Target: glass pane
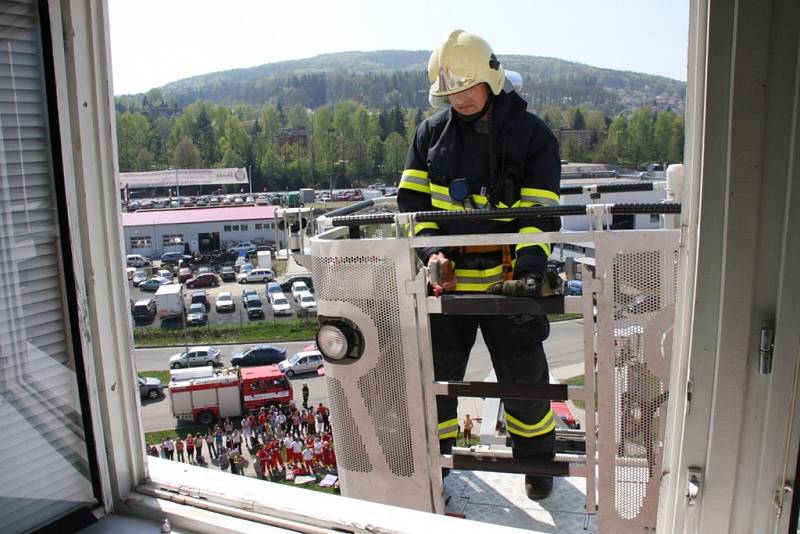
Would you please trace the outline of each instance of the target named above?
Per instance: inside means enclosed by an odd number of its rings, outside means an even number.
[[[74,364],[65,329],[67,322],[62,295],[58,216],[56,207],[38,13],[36,2],[0,2],[0,191],[0,339],[0,418],[4,427],[4,443],[0,450],[0,533],[21,532],[36,528],[79,506],[94,502],[90,469]]]

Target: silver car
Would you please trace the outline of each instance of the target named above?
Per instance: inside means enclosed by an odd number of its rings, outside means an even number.
[[[288,377],[307,372],[315,372],[323,366],[323,358],[319,350],[300,352],[279,363],[279,367],[284,374]]]
[[[191,347],[189,351],[176,354],[170,357],[168,366],[172,369],[177,369],[191,366],[210,365],[214,366],[221,365],[221,354],[218,348],[211,346],[200,346],[196,347]]]

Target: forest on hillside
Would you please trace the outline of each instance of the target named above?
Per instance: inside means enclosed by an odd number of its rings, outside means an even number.
[[[390,185],[399,181],[409,144],[417,124],[424,119],[421,108],[402,108],[398,105],[372,110],[361,103],[348,100],[310,110],[301,104],[288,107],[270,104],[259,106],[238,105],[232,108],[204,101],[194,102],[174,116],[148,112],[148,108],[117,113],[117,135],[120,171],[141,171],[176,168],[248,167],[251,173],[254,191],[297,189],[301,187],[342,187],[361,186],[380,181]],[[551,105],[544,108],[540,114],[553,130],[592,130],[600,133],[594,146],[584,147],[571,142],[561,143],[562,159],[615,164],[636,169],[650,162],[682,162],[684,126],[683,116],[670,111],[657,111],[644,106],[631,113],[607,117],[602,112],[579,106],[563,108]],[[163,103],[156,92],[151,92],[149,100],[157,111]],[[287,137],[287,131],[300,134]]]
[[[142,171],[173,168],[249,167],[255,190],[281,190],[307,186],[328,187],[332,180],[340,188],[379,181],[391,184],[399,180],[408,146],[417,124],[433,111],[428,105],[426,67],[429,51],[382,51],[374,52],[344,52],[215,73],[180,80],[142,94],[116,96],[118,150],[120,171]],[[649,163],[682,161],[685,83],[653,75],[598,68],[552,58],[510,55],[500,57],[505,67],[519,72],[524,80],[519,92],[528,102],[530,110],[539,114],[558,135],[559,130],[591,130],[591,143],[582,145],[566,134],[561,147],[563,159],[614,164],[637,169]]]

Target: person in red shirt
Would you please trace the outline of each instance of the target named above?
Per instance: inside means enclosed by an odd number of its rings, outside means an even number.
[[[260,466],[260,474],[258,469],[256,474],[259,474],[259,478],[264,478],[264,473],[268,472],[268,466],[270,454],[266,445],[256,453],[257,462]]]

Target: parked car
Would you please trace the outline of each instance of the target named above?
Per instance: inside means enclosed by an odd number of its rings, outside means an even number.
[[[318,350],[306,352],[300,352],[290,357],[286,360],[278,364],[280,369],[288,377],[307,372],[312,372],[316,371],[323,366],[323,359],[321,354]]]
[[[314,295],[309,292],[303,292],[298,295],[298,301],[301,309],[308,312],[316,311],[317,304]]]
[[[141,255],[137,254],[130,254],[126,256],[126,263],[128,267],[139,267],[150,266],[151,264],[150,260]]]
[[[196,291],[191,293],[190,298],[190,304],[202,304],[207,311],[210,310],[210,302],[208,298],[208,294],[204,291]]]
[[[238,283],[243,284],[250,282],[261,282],[265,283],[273,279],[274,279],[274,273],[271,269],[257,268],[247,272],[241,272],[237,277]]]
[[[142,299],[138,300],[133,304],[132,315],[135,320],[146,321],[150,321],[155,317],[157,310],[155,300],[149,298],[147,299]]]
[[[232,266],[223,266],[220,272],[220,276],[223,281],[236,281],[236,272]]]
[[[167,279],[171,280],[172,281],[174,274],[171,270],[166,269],[162,269],[157,272],[157,276]]]
[[[231,355],[231,365],[241,367],[246,366],[269,365],[278,364],[286,359],[286,349],[275,345],[265,344],[250,347],[242,352],[236,352]]]
[[[266,294],[267,298],[271,301],[273,297],[283,296],[283,291],[280,285],[276,282],[272,281],[267,283],[266,288]]]
[[[138,383],[140,396],[144,398],[155,399],[159,398],[163,392],[163,385],[159,379],[154,377],[138,377]]]
[[[264,318],[265,315],[260,298],[256,295],[248,295],[245,301],[245,308],[248,314],[248,318]]]
[[[228,252],[245,253],[256,250],[256,245],[248,241],[241,241],[233,246],[228,248]]]
[[[177,252],[168,252],[161,255],[161,264],[177,264],[182,261],[185,261],[191,259],[191,256],[185,256],[184,254]]]
[[[284,295],[281,292],[279,295],[272,296],[270,300],[274,315],[279,316],[292,315],[292,309],[291,305]]]
[[[193,276],[192,270],[188,267],[181,267],[179,270],[178,278],[181,283],[185,282]]]
[[[311,277],[306,275],[300,275],[296,276],[293,276],[283,281],[280,285],[283,292],[291,292],[292,285],[296,282],[303,282],[307,287],[307,289],[313,293],[314,287],[313,281]]]
[[[291,289],[291,293],[295,301],[299,301],[299,295],[305,292],[309,292],[307,285],[301,281],[297,281],[292,284]]]
[[[203,326],[207,324],[208,320],[208,316],[207,311],[205,307],[202,303],[196,303],[190,305],[187,315],[186,320],[187,325],[198,325]]]
[[[139,283],[138,287],[140,291],[155,292],[163,285],[168,285],[171,281],[164,279],[160,277],[154,277]]]
[[[219,278],[215,274],[211,273],[205,273],[203,274],[199,274],[194,277],[187,280],[185,285],[190,288],[199,287],[214,287],[219,286],[220,282]]]
[[[138,270],[134,272],[132,278],[132,282],[134,287],[138,287],[143,281],[147,280],[148,275],[146,271]]]
[[[244,273],[248,273],[256,267],[252,263],[245,261],[244,258],[238,258],[242,260],[241,262],[237,261],[235,268],[239,274]]]
[[[258,296],[258,293],[256,289],[243,289],[241,295],[242,303],[245,307],[247,298],[252,295]]]
[[[211,268],[207,266],[200,266],[197,271],[197,274],[201,274],[210,273],[212,272]]]
[[[255,204],[258,205],[267,205],[269,204],[269,200],[267,196],[265,195],[259,195],[255,200]]]
[[[206,365],[221,365],[221,354],[218,348],[211,346],[200,346],[196,347],[192,347],[187,351],[176,354],[170,357],[168,366],[172,369],[185,368],[183,367]]]
[[[222,292],[218,294],[215,303],[215,308],[217,312],[230,311],[235,311],[236,306],[234,301],[230,292]]]

